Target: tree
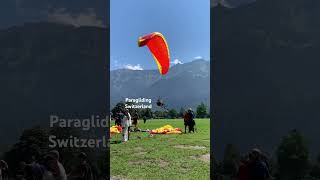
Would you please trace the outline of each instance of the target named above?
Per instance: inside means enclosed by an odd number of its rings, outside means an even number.
[[[207,108],[205,104],[203,103],[201,103],[201,104],[197,106],[197,108],[196,113],[198,118],[206,118],[208,114],[207,112]]]
[[[178,112],[174,109],[170,109],[168,113],[168,118],[174,119],[178,117]]]
[[[154,118],[163,119],[163,118],[167,118],[168,116],[168,112],[164,111],[155,111],[154,114]]]
[[[137,113],[138,111],[139,118],[147,117],[145,118],[149,119],[153,118],[153,114],[150,108],[145,108],[147,109],[136,109]]]
[[[153,114],[153,118],[157,119],[160,118],[161,114],[161,112],[159,111],[155,111]]]
[[[145,111],[144,116],[149,119],[153,117],[153,114],[150,108],[149,108],[145,109]]]
[[[118,103],[117,103],[115,107],[111,110],[112,116],[113,118],[116,117],[119,112],[123,112],[126,108],[126,104],[130,106],[135,104],[131,102],[123,103],[125,102],[120,102]],[[136,115],[142,114],[141,113],[141,109],[139,112],[139,109],[132,108],[128,108],[129,112],[131,116]]]
[[[79,137],[80,139],[81,135],[81,131],[79,131],[79,129],[72,127],[68,127],[64,128],[60,127],[53,127],[49,129],[49,135],[51,136],[55,136],[57,140],[58,139],[68,139],[70,136]],[[59,150],[60,157],[60,161],[64,164],[65,168],[71,167],[74,162],[73,163],[73,158],[69,158],[74,156],[74,154],[77,154],[84,150],[84,149],[69,147],[71,146],[60,148],[58,146],[55,148],[52,149]]]
[[[116,105],[111,111],[113,118],[117,116],[118,113],[123,111],[125,108],[125,103],[121,102],[117,103]]]
[[[280,179],[286,179],[295,180],[302,179],[306,174],[308,169],[309,159],[309,152],[307,142],[303,135],[298,132],[299,131],[293,130],[288,135],[283,138],[277,150],[277,157],[279,168],[279,173]]]
[[[25,130],[20,137],[19,142],[15,144],[14,145],[9,151],[5,153],[4,157],[5,159],[11,167],[17,167],[17,166],[20,161],[24,161],[27,163],[29,163],[35,160],[40,158],[43,154],[47,152],[49,145],[48,134],[46,130],[39,127],[33,127],[35,128]]]

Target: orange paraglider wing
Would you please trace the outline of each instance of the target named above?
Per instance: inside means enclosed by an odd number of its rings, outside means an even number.
[[[159,32],[155,32],[141,37],[139,37],[138,44],[139,48],[140,47],[147,45],[153,56],[158,66],[159,71],[161,75],[165,75],[169,70],[170,66],[170,60],[169,49],[166,41],[164,36],[160,33]]]

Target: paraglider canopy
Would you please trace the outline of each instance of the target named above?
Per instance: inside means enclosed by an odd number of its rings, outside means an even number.
[[[165,38],[161,33],[157,32],[153,32],[153,33],[145,35],[146,36],[139,37],[138,44],[139,48],[140,47],[147,45],[153,56],[158,66],[159,71],[161,75],[165,75],[169,70],[170,66],[170,60],[169,49]]]

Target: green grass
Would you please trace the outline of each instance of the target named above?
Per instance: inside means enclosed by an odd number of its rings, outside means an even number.
[[[210,179],[210,163],[200,159],[201,156],[210,153],[210,123],[209,119],[196,119],[197,129],[196,133],[161,135],[156,135],[152,137],[147,136],[150,135],[145,132],[137,133],[135,132],[130,134],[130,139],[127,143],[121,144],[111,144],[111,153],[110,157],[111,175],[114,179],[120,178],[129,179],[193,179]],[[168,124],[174,127],[178,127],[184,130],[183,119],[164,120],[149,120],[143,125],[143,121],[139,121],[139,127],[142,129],[154,129]],[[112,137],[111,142],[121,140],[121,135],[119,134]],[[176,146],[180,146],[180,148],[174,147]]]

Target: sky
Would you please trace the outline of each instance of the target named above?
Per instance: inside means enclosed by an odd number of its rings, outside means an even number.
[[[111,46],[110,55],[110,64],[111,70],[124,68],[136,70],[149,69],[156,69],[157,66],[147,46],[138,48],[137,42],[139,37],[154,32],[161,32],[165,37],[169,47],[172,64],[177,63],[185,63],[197,59],[202,58],[206,60],[210,60],[210,0],[122,0],[110,0],[110,41]]]

